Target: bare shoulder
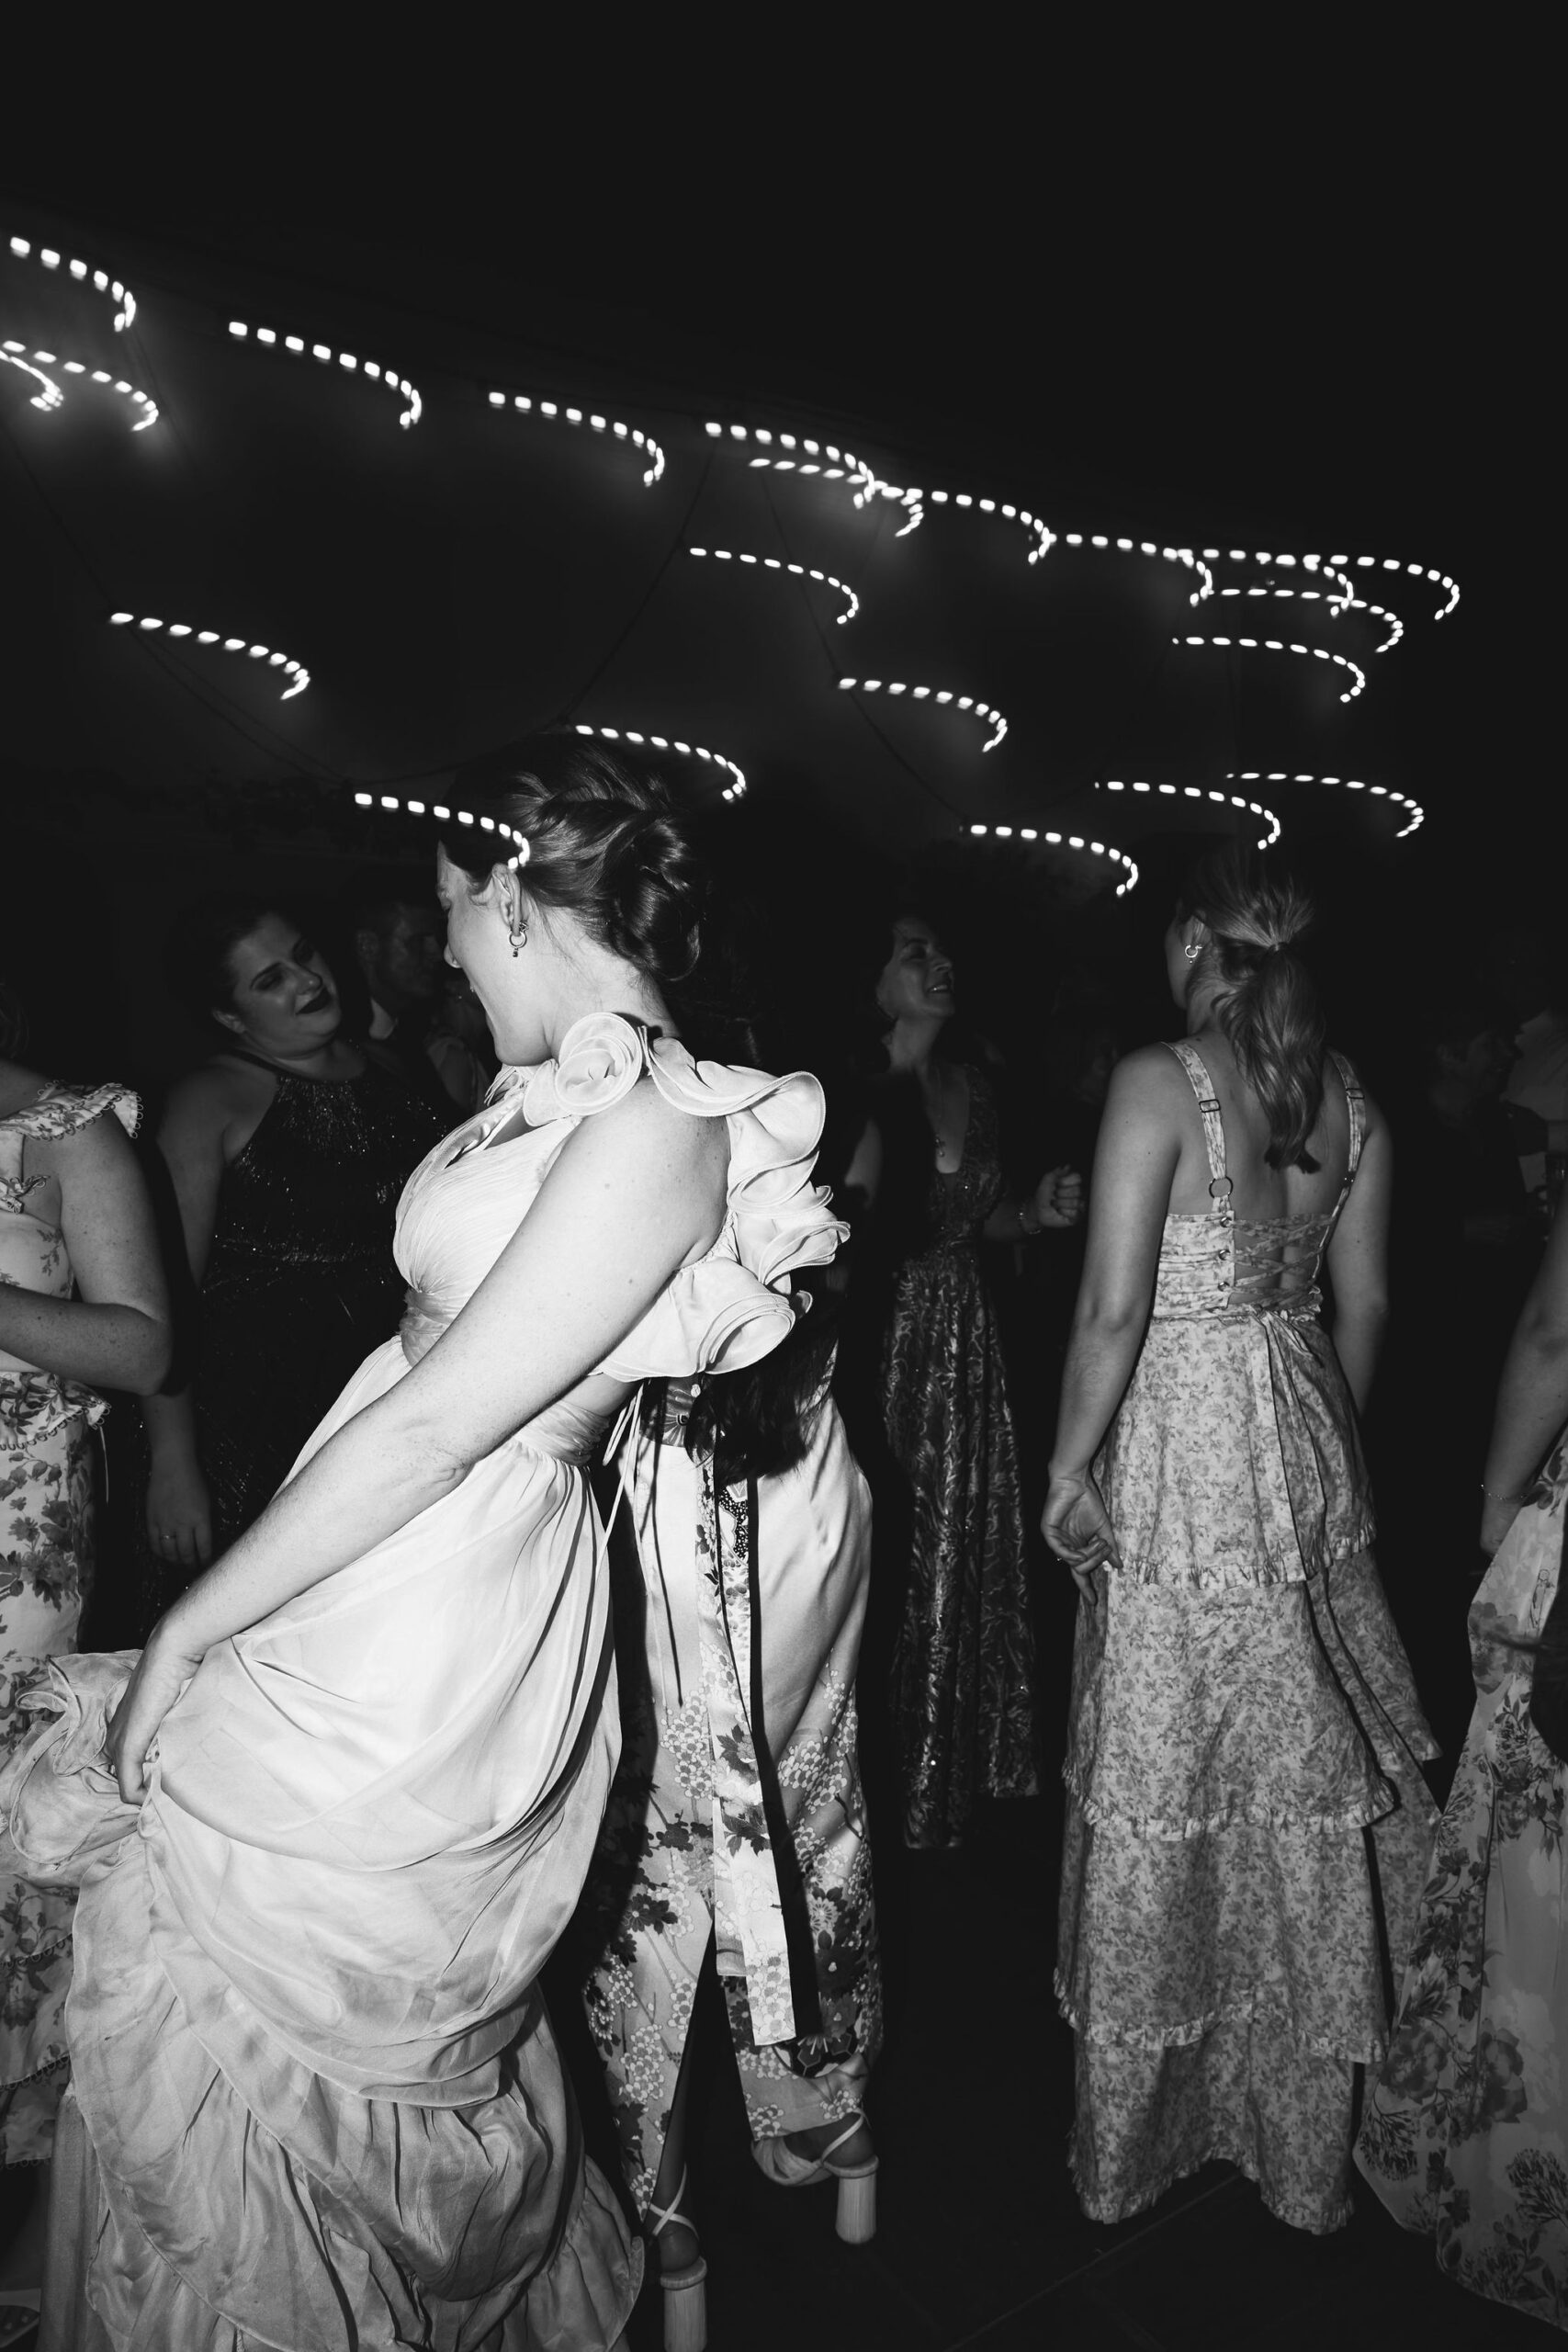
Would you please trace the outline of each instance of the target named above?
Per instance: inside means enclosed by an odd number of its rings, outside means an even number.
[[[1167,1045],[1156,1043],[1134,1048],[1116,1062],[1111,1077],[1107,1108],[1114,1104],[1122,1114],[1163,1115],[1170,1109],[1191,1100],[1191,1087],[1180,1062]]]
[[[186,1141],[222,1132],[267,1106],[276,1087],[270,1073],[254,1067],[217,1057],[181,1077],[169,1088],[160,1125],[160,1141],[175,1138]]]
[[[40,1136],[34,1147],[34,1162],[39,1171],[52,1171],[70,1183],[138,1182],[136,1150],[107,1101],[99,1114],[84,1119],[58,1135]]]

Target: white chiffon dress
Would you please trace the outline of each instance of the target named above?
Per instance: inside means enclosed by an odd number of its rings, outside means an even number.
[[[62,2115],[42,2345],[134,2352],[311,2352],[412,2345],[450,2352],[587,2352],[615,2342],[639,2285],[640,2257],[608,2186],[588,2162],[536,1980],[578,1899],[617,1759],[618,1734],[604,1536],[583,1467],[605,1430],[574,1391],[476,1464],[457,1488],[316,1587],[210,1653],[161,1727],[141,1805],[121,1804],[102,1748],[133,1655],[62,1658],[34,1702],[45,1718],[0,1781],[0,1823],[28,1876],[80,1888],[67,2030],[74,2081]],[[733,1368],[765,1354],[790,1329],[789,1271],[831,1258],[838,1232],[811,1175],[823,1110],[818,1081],[708,1065],[615,1015],[596,1015],[570,1030],[558,1062],[501,1073],[490,1104],[431,1152],[404,1191],[394,1249],[412,1295],[400,1334],[370,1355],[308,1443],[296,1471],[352,1416],[389,1390],[461,1309],[512,1238],[571,1131],[647,1076],[682,1111],[728,1121],[730,1154],[726,1223],[711,1251],[679,1273],[601,1370],[622,1384]]]

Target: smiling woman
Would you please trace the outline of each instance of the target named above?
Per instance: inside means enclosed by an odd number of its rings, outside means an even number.
[[[442,1116],[400,1078],[344,1035],[335,978],[320,951],[288,914],[258,902],[216,897],[186,912],[168,944],[167,978],[188,1009],[225,1033],[220,1051],[172,1090],[156,1138],[170,1173],[199,1315],[171,1390],[145,1401],[144,1506],[136,1512],[140,1636],[178,1591],[255,1518],[348,1373],[396,1324],[402,1295],[390,1255],[393,1210],[406,1178],[442,1131]]]
[[[856,1280],[863,1331],[878,1326],[880,1408],[893,1472],[877,1500],[881,1551],[898,1597],[888,1701],[901,1768],[905,1840],[913,1848],[962,1843],[976,1798],[1029,1795],[1039,1786],[1033,1655],[1017,1449],[995,1316],[980,1272],[977,1238],[1016,1241],[1077,1222],[1082,1184],[1067,1168],[1050,1170],[1023,1199],[1004,1198],[995,1097],[986,1070],[942,1049],[956,1008],[953,961],[927,921],[909,914],[896,921],[874,996],[886,1032],[887,1071],[849,1180],[870,1204]]]

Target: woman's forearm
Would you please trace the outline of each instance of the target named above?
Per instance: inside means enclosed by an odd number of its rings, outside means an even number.
[[[1130,1380],[1141,1347],[1145,1313],[1135,1318],[1082,1315],[1075,1320],[1064,1373],[1062,1396],[1050,1466],[1053,1476],[1086,1476]]]
[[[167,1323],[136,1306],[48,1296],[7,1283],[0,1285],[0,1349],[46,1373],[90,1385],[145,1393],[154,1388],[168,1370],[172,1343]]]
[[[1554,1329],[1532,1328],[1527,1320],[1516,1332],[1502,1374],[1483,1479],[1488,1493],[1500,1499],[1515,1498],[1527,1488],[1568,1415],[1568,1334]]]
[[[384,1541],[462,1482],[467,1469],[412,1434],[383,1398],[347,1422],[276,1496],[257,1521],[172,1606],[159,1631],[193,1657],[258,1622]]]
[[[1387,1309],[1375,1309],[1351,1313],[1337,1312],[1330,1335],[1358,1415],[1364,1416],[1386,1333]]]
[[[153,1463],[198,1460],[194,1394],[189,1385],[176,1392],[149,1395],[142,1399],[141,1409]]]

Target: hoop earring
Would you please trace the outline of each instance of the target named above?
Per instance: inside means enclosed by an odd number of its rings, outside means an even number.
[[[523,946],[526,946],[528,935],[526,922],[519,924],[514,932],[509,928],[508,935],[511,942],[512,955],[515,958]]]
[[[1201,946],[1196,943],[1185,943],[1183,949],[1184,955],[1190,964],[1195,963],[1201,952]]]

